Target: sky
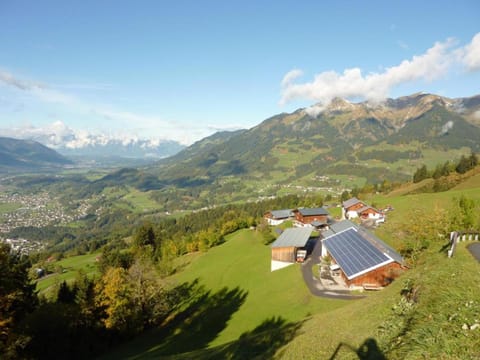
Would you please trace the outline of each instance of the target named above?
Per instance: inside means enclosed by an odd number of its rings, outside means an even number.
[[[73,131],[109,136],[175,140],[187,145],[217,131],[253,127],[272,115],[318,104],[320,108],[337,96],[353,101],[380,101],[387,97],[397,97],[419,92],[426,92],[454,98],[480,95],[480,1],[466,1],[365,1],[293,1],[271,0],[176,1],[50,0],[0,0],[0,134],[21,135],[28,129],[38,131]]]

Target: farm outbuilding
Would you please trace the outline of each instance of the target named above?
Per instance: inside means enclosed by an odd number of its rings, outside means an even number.
[[[341,275],[348,286],[379,287],[385,286],[392,282],[405,268],[403,259],[401,255],[374,235],[364,229],[346,221],[344,226],[338,226],[339,232],[330,231],[327,237],[322,240],[322,255],[329,255],[333,263],[338,265],[341,271]]]
[[[303,256],[307,250],[307,245],[310,239],[313,229],[311,228],[288,228],[271,244],[271,249],[272,253],[271,258],[272,263],[271,266],[272,271],[276,270],[294,263],[297,261],[297,258],[300,254],[303,261]]]
[[[267,212],[264,216],[264,217],[269,225],[278,225],[292,218],[293,218],[293,213],[292,209],[283,209],[281,210],[274,210]]]

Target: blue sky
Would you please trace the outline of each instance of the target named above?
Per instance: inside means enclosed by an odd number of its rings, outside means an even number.
[[[480,34],[480,1],[160,1],[44,1],[0,0],[0,129],[9,129],[11,134],[24,128],[49,129],[60,122],[69,129],[120,136],[167,138],[189,143],[220,129],[250,128],[273,115],[318,103],[326,104],[333,96],[343,96],[355,101],[396,97],[422,91],[453,97],[472,96],[480,93]]]

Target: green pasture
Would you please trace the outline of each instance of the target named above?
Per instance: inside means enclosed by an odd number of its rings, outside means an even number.
[[[159,208],[159,204],[150,197],[151,193],[149,192],[143,192],[133,188],[129,188],[128,193],[124,196],[123,196],[122,200],[127,203],[130,208],[134,211],[140,213],[154,210]]]
[[[302,278],[298,264],[274,272],[270,272],[270,263],[271,251],[269,246],[263,245],[261,235],[251,230],[243,230],[230,237],[225,244],[212,249],[189,266],[176,278],[180,282],[190,282],[198,278],[201,284],[214,291],[225,287],[233,289],[237,287],[247,292],[246,300],[242,307],[233,315],[227,326],[210,345],[217,345],[235,339],[244,332],[252,329],[268,317],[281,316],[291,321],[298,321],[311,314],[329,310],[344,305],[345,301],[330,300],[313,297],[309,292]]]
[[[195,358],[204,359],[222,359],[227,348],[243,343],[247,348],[251,343],[244,340],[264,327],[270,334],[288,328],[298,328],[303,321],[315,314],[323,313],[348,305],[351,301],[325,299],[312,296],[304,283],[300,270],[300,265],[296,264],[274,272],[270,272],[270,246],[263,245],[261,235],[251,230],[241,230],[230,236],[224,244],[211,249],[206,253],[189,257],[190,263],[183,267],[182,271],[171,280],[175,283],[199,284],[209,295],[204,301],[205,308],[199,316],[199,323],[183,334],[180,328],[173,332],[179,338],[184,339],[183,346],[179,343],[177,349],[168,345],[172,340],[167,340],[154,330],[135,339],[107,355],[104,359],[132,359],[157,358],[169,354],[172,359],[184,359]],[[219,318],[226,322],[209,326],[198,333],[203,324],[209,324],[212,318]],[[201,348],[191,346],[199,337],[210,339]],[[255,336],[253,342],[259,341],[260,334]],[[187,354],[185,348],[192,352]],[[274,350],[274,344],[270,344]]]
[[[82,271],[86,274],[92,276],[98,273],[96,262],[96,259],[99,255],[99,253],[94,253],[92,254],[82,255],[70,257],[51,263],[47,264],[48,267],[61,270],[59,273],[52,273],[38,280],[36,289],[41,293],[47,293],[50,288],[55,285],[64,281],[68,282],[74,280],[78,273]]]

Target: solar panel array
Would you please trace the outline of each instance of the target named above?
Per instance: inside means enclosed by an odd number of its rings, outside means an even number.
[[[346,276],[350,279],[359,273],[384,263],[393,260],[387,256],[374,246],[359,233],[355,229],[351,228],[348,230],[335,234],[324,240],[324,244],[331,255],[342,269]]]

